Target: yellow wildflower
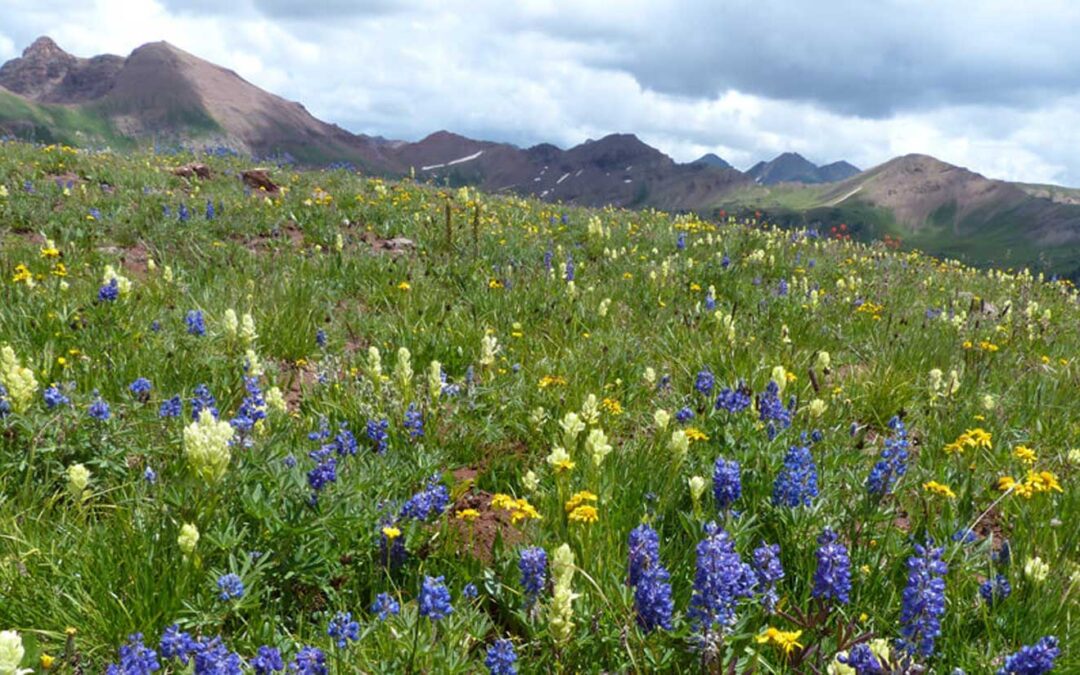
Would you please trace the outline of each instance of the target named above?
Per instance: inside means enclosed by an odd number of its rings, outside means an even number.
[[[476,509],[468,508],[467,509],[463,509],[457,512],[456,518],[460,520],[473,521],[479,517],[479,513]]]
[[[595,507],[587,505],[581,505],[576,508],[569,514],[568,518],[571,522],[590,523],[594,523],[598,521],[598,513]]]
[[[927,491],[953,500],[956,496],[949,486],[935,481],[924,482],[922,487]]]
[[[702,441],[709,441],[709,436],[695,427],[687,427],[685,431],[687,437],[691,442]]]
[[[397,286],[398,289],[402,291],[408,291],[411,289],[411,285],[406,281],[401,281]]]
[[[795,649],[804,647],[798,640],[802,633],[802,630],[792,631],[782,631],[773,627],[769,627],[765,632],[757,636],[756,640],[759,644],[763,644],[771,642],[781,649],[782,649],[785,655],[790,655]]]
[[[381,531],[384,536],[390,541],[392,541],[401,536],[401,531],[399,528],[391,526],[384,526]]]
[[[1014,450],[1014,456],[1018,459],[1027,464],[1032,465],[1037,461],[1037,455],[1033,450],[1023,445],[1019,445]]]
[[[565,509],[567,513],[570,513],[583,504],[587,502],[594,502],[598,501],[598,496],[588,490],[583,490],[573,495],[565,504]]]
[[[538,385],[539,389],[545,389],[554,386],[563,386],[567,384],[567,380],[560,376],[546,375],[540,378]]]
[[[618,400],[610,398],[604,398],[602,402],[602,407],[613,416],[620,416],[623,412],[623,408]]]

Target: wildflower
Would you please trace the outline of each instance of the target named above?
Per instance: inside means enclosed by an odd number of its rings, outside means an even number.
[[[396,286],[399,290],[407,292],[407,291],[411,290],[411,286],[409,282],[403,280]]]
[[[496,355],[500,349],[496,336],[489,334],[485,334],[481,341],[481,356],[479,362],[481,366],[490,367],[495,363]]]
[[[759,644],[765,644],[771,642],[784,651],[784,655],[790,655],[797,648],[801,648],[804,646],[797,641],[802,634],[802,630],[790,631],[782,631],[773,627],[769,627],[765,632],[755,638]]]
[[[589,394],[583,404],[580,416],[581,421],[589,426],[597,424],[600,418],[599,409],[599,403],[597,397],[593,394]]]
[[[695,427],[687,427],[685,430],[685,434],[688,440],[694,442],[710,440],[707,434]]]
[[[726,388],[720,391],[716,399],[714,408],[717,410],[725,410],[730,413],[735,414],[751,406],[751,397],[748,389],[741,387],[736,389]]]
[[[60,405],[66,405],[70,403],[70,399],[62,393],[58,387],[54,386],[51,386],[43,391],[43,398],[47,408],[51,410]]]
[[[457,512],[455,517],[460,520],[464,520],[470,522],[474,521],[481,515],[476,509],[466,508],[468,509],[463,509]]]
[[[859,643],[848,651],[837,653],[836,662],[843,665],[852,675],[884,675],[885,671],[878,658],[873,652],[873,648],[866,643]]]
[[[1033,450],[1023,445],[1018,445],[1014,450],[1014,456],[1025,464],[1033,465],[1037,460],[1037,455]]]
[[[411,402],[404,415],[403,427],[409,431],[410,438],[419,438],[424,436],[424,425],[422,412]]]
[[[181,526],[180,533],[177,540],[178,545],[181,551],[185,556],[189,556],[194,552],[200,537],[199,531],[195,525],[191,523],[186,523]]]
[[[668,445],[676,462],[681,462],[686,457],[689,447],[689,437],[685,430],[677,429],[672,434]]]
[[[1049,672],[1053,669],[1055,660],[1061,653],[1057,638],[1053,636],[1048,636],[1041,639],[1034,645],[1025,645],[1017,652],[1007,657],[1004,666],[997,671],[997,675],[1039,675]]]
[[[23,264],[20,264],[16,266],[14,275],[12,277],[12,283],[24,283],[29,288],[33,288],[35,285],[32,273],[27,266]]]
[[[406,390],[411,384],[414,375],[411,363],[411,354],[407,348],[401,347],[398,351],[394,369],[394,377],[402,391]]]
[[[244,586],[239,576],[232,573],[228,573],[218,578],[217,582],[217,586],[219,590],[219,599],[223,601],[240,598],[244,593]]]
[[[252,658],[249,662],[256,675],[269,675],[274,672],[283,671],[285,666],[279,649],[264,645],[258,648],[256,656]]]
[[[779,397],[782,389],[775,380],[771,380],[768,384],[764,393],[758,396],[757,403],[759,414],[759,420],[763,422],[777,422],[781,428],[787,428],[791,425],[792,417],[792,411],[782,403]]]
[[[325,654],[319,649],[315,647],[303,647],[299,651],[292,662],[289,665],[289,670],[295,675],[327,675],[328,671],[326,664]]]
[[[546,583],[547,556],[545,550],[539,547],[527,547],[521,550],[518,565],[521,577],[521,584],[525,592],[527,607],[532,607]]]
[[[136,633],[129,636],[128,644],[121,647],[119,651],[119,663],[110,665],[107,669],[108,675],[137,675],[148,674],[160,669],[160,665],[157,659],[157,653],[144,645],[142,633]],[[15,671],[19,672],[31,672],[29,671]]]
[[[933,655],[936,638],[941,634],[941,618],[945,611],[945,584],[944,577],[948,568],[942,560],[943,548],[930,548],[915,544],[915,554],[906,561],[909,572],[907,585],[904,591],[900,622],[901,620],[902,647],[910,654],[919,654],[925,658]]]
[[[264,399],[268,408],[282,412],[287,412],[287,404],[283,394],[279,387],[274,386],[268,389],[264,395]]]
[[[909,443],[907,439],[906,429],[900,417],[893,417],[888,424],[894,433],[885,441],[880,460],[874,466],[866,481],[866,488],[871,495],[881,496],[889,493],[899,478],[905,475],[907,469],[908,451]]]
[[[922,484],[923,489],[927,491],[944,497],[950,499],[955,499],[956,495],[949,486],[935,481],[929,481]]]
[[[568,521],[589,524],[594,523],[598,521],[598,513],[596,508],[590,505],[581,505],[572,510],[568,516]]]
[[[539,486],[539,480],[535,473],[531,470],[527,471],[522,480],[522,483],[526,490],[530,492],[535,492]]]
[[[119,296],[119,289],[117,281],[113,279],[99,288],[97,299],[102,302],[112,302],[117,300]]]
[[[590,431],[586,439],[585,446],[586,450],[592,458],[594,465],[599,467],[613,448],[602,429],[597,428]]]
[[[147,379],[143,377],[139,377],[129,385],[129,391],[140,401],[145,403],[149,398],[149,396],[152,386],[151,382]]]
[[[388,430],[390,421],[384,418],[380,420],[369,420],[366,424],[366,434],[373,447],[374,451],[379,454],[383,454],[388,450],[389,437]]]
[[[695,388],[700,394],[708,395],[712,392],[715,382],[715,378],[713,374],[708,368],[705,368],[698,372],[695,381]]]
[[[90,481],[91,473],[83,464],[77,463],[67,467],[66,472],[68,492],[77,500],[82,499]]]
[[[450,594],[444,583],[444,576],[435,577],[425,576],[422,585],[419,598],[419,614],[429,618],[433,621],[440,620],[453,612]]]
[[[327,630],[328,636],[334,639],[336,645],[339,649],[345,647],[349,641],[356,642],[359,638],[359,624],[352,619],[351,613],[347,612],[338,612],[331,620],[328,625]]]
[[[497,640],[488,648],[484,662],[489,671],[490,675],[517,675],[517,670],[514,664],[518,658],[512,644],[509,640],[503,639]]]
[[[659,430],[666,429],[670,421],[670,414],[665,410],[659,409],[654,412],[654,423]]]
[[[441,482],[441,477],[440,473],[434,473],[428,480],[424,488],[410,497],[402,507],[400,513],[400,517],[413,519],[422,522],[426,522],[431,518],[441,515],[449,503],[450,497],[448,489]]]
[[[707,487],[707,482],[705,478],[701,476],[693,476],[688,479],[688,485],[692,500],[696,508]]]
[[[16,413],[22,413],[27,409],[38,389],[38,385],[33,372],[30,368],[23,367],[10,346],[4,345],[0,350],[0,387],[4,388],[3,396],[7,399],[12,410]]]
[[[32,669],[20,669],[19,666],[24,657],[25,653],[21,638],[17,632],[13,630],[0,631],[0,675],[23,675],[34,672]]]
[[[784,465],[774,483],[772,495],[773,504],[786,506],[792,508],[803,506],[809,506],[813,498],[817,497],[818,493],[817,481],[817,469],[811,453],[808,447],[792,446],[785,456]]]
[[[1046,580],[1049,574],[1050,568],[1049,564],[1044,561],[1040,557],[1036,556],[1027,558],[1024,567],[1024,573],[1026,577],[1036,584],[1040,584]]]
[[[132,282],[127,278],[117,273],[112,265],[106,265],[104,271],[102,284],[114,287],[116,291],[119,295],[125,295],[129,294],[132,288]]]
[[[708,634],[716,626],[722,634],[728,632],[736,620],[735,610],[740,600],[751,596],[755,581],[753,569],[743,561],[735,550],[730,535],[714,523],[710,523],[705,526],[706,537],[696,546],[697,559],[693,593],[688,614],[698,629]]]
[[[99,395],[94,402],[88,407],[88,415],[92,418],[103,422],[109,420],[111,414],[109,405]]]
[[[669,572],[662,566],[659,556],[659,538],[655,531],[645,523],[631,531],[629,539],[628,584],[634,588],[635,604],[639,624],[647,633],[658,627],[670,630],[673,607]]]
[[[375,600],[370,610],[377,615],[380,621],[384,621],[391,615],[397,615],[400,611],[400,604],[389,594],[384,592],[377,595]]]
[[[837,542],[837,534],[827,527],[818,538],[819,547],[816,552],[817,566],[814,577],[813,596],[825,601],[834,600],[844,604],[848,604],[851,585],[850,578],[850,560],[846,546]]]
[[[564,642],[570,637],[573,631],[573,600],[579,596],[572,591],[572,580],[575,572],[574,555],[568,544],[563,543],[555,552],[553,563],[553,573],[554,587],[553,596],[549,610],[549,621],[552,633],[557,641]]]
[[[175,396],[162,402],[159,408],[159,417],[164,418],[177,417],[181,415],[182,411],[182,402],[179,396]]]
[[[462,590],[462,596],[467,599],[475,599],[478,595],[478,589],[475,583],[470,582],[465,585]]]
[[[198,420],[185,428],[183,446],[189,465],[198,476],[209,481],[216,481],[223,477],[230,461],[229,443],[234,435],[234,428],[227,422],[215,420],[210,411],[204,409],[200,414]]]
[[[763,607],[770,613],[775,611],[779,598],[776,588],[776,583],[784,578],[784,571],[779,559],[780,547],[778,543],[770,545],[763,542],[760,546],[753,551],[752,564],[757,581],[756,591],[760,594]]]
[[[815,397],[808,406],[808,410],[811,416],[815,418],[821,417],[827,409],[827,404],[821,399]]]
[[[143,472],[143,478],[147,484],[152,485],[156,484],[157,480],[157,473],[148,465]]]
[[[585,428],[585,424],[575,412],[568,412],[558,424],[563,431],[563,441],[566,448],[573,448],[576,446],[576,440],[578,436]]]
[[[554,386],[563,386],[567,384],[567,380],[560,376],[546,375],[541,377],[538,383],[538,388],[542,390]]]
[[[988,605],[993,605],[1007,598],[1011,594],[1012,588],[1006,576],[999,574],[993,579],[988,579],[981,584],[979,588],[979,594]]]
[[[199,310],[190,310],[185,317],[185,322],[188,334],[199,336],[204,336],[206,331],[203,313]]]
[[[713,494],[717,509],[722,513],[727,511],[741,497],[741,489],[740,464],[735,460],[726,460],[721,457],[715,461],[713,475]]]
[[[558,473],[571,470],[577,465],[571,460],[569,455],[564,448],[556,446],[546,458],[547,463]]]

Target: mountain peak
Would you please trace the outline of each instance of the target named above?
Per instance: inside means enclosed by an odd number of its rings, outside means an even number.
[[[40,60],[68,57],[72,56],[65,51],[51,38],[47,36],[41,36],[24,49],[22,54],[22,58]]]
[[[725,169],[729,169],[733,167],[728,162],[714,153],[709,152],[703,155],[692,162],[693,165],[705,165]]]

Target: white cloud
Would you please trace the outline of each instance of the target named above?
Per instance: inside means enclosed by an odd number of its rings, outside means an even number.
[[[612,132],[631,132],[683,162],[713,151],[740,167],[791,149],[819,163],[845,159],[865,168],[902,153],[921,152],[1000,178],[1080,184],[1080,158],[1069,150],[1080,145],[1080,97],[1066,86],[1075,75],[1056,58],[1080,21],[1080,9],[1068,2],[1041,2],[1038,11],[1022,15],[995,0],[965,18],[965,3],[907,3],[909,14],[851,13],[849,0],[808,4],[770,0],[738,17],[710,12],[715,3],[626,1],[615,10],[606,2],[415,0],[404,4],[332,2],[311,16],[292,11],[299,6],[259,0],[231,3],[130,0],[9,0],[6,25],[0,29],[0,56],[9,57],[40,34],[51,34],[63,48],[77,54],[126,53],[141,43],[162,39],[235,71],[258,86],[303,103],[315,115],[358,132],[412,140],[442,128],[477,137],[526,145],[546,141],[565,147]],[[884,90],[893,85],[913,99],[910,105]],[[983,75],[996,66],[1000,74],[966,83],[965,75]],[[1025,38],[1005,40],[1004,25]],[[876,110],[871,116],[852,113],[865,108]]]

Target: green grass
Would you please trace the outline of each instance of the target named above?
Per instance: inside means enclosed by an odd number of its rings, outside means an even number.
[[[1008,654],[1051,633],[1062,643],[1057,672],[1074,672],[1080,543],[1075,527],[1080,461],[1080,307],[1072,285],[1041,283],[1029,274],[991,273],[873,244],[816,238],[732,218],[722,223],[649,211],[590,210],[377,179],[342,171],[276,171],[287,192],[273,199],[245,192],[237,159],[206,159],[215,177],[190,184],[168,170],[193,158],[97,153],[2,143],[0,164],[0,336],[37,382],[27,406],[0,419],[0,628],[21,634],[28,668],[50,654],[55,672],[101,672],[133,632],[154,647],[173,622],[194,636],[217,637],[245,659],[271,644],[291,660],[303,645],[323,649],[331,672],[483,672],[486,649],[498,637],[513,641],[521,672],[728,672],[824,672],[853,640],[888,639],[899,669],[900,610],[913,545],[930,539],[945,548],[947,603],[934,654],[902,667],[992,672]],[[726,528],[744,562],[763,541],[781,547],[780,613],[768,614],[755,597],[743,599],[709,663],[689,611],[699,542],[711,520]],[[216,480],[200,476],[184,450],[195,388],[206,384],[224,421],[238,415],[251,351],[263,368],[259,388],[283,392],[286,410],[272,406]],[[642,631],[626,581],[629,532],[644,521],[657,530],[674,606],[670,630]],[[562,637],[552,629],[552,587],[528,610],[517,569],[521,546],[542,546],[551,561],[563,543],[575,554],[573,628]],[[752,409],[728,414],[694,388],[700,370],[709,368],[719,389],[743,382],[756,394],[764,392],[777,365],[788,371],[782,402],[793,396],[792,425],[769,430]],[[851,557],[851,601],[824,607],[813,597],[818,535],[834,528]],[[820,494],[798,509],[772,504],[773,485],[789,448],[807,443],[815,460]],[[864,487],[896,416],[902,416],[910,443],[907,471],[886,497],[871,498]],[[358,453],[336,456],[336,477],[311,501],[312,439],[324,421],[334,437],[345,423],[358,442]],[[401,506],[433,476],[452,496],[447,509],[423,522],[400,517]],[[1035,451],[1034,470],[1052,472],[1063,488],[1023,496],[997,488],[1003,475],[1023,481],[1030,469],[1014,452],[1021,444]],[[731,512],[719,512],[710,487],[714,463],[720,456],[740,462],[742,491]],[[418,593],[425,576],[444,576],[455,611],[439,622],[418,615]],[[515,523],[489,505],[495,492],[526,498],[542,518]],[[326,627],[337,611],[351,611],[363,639],[337,650]],[[582,489],[597,494],[597,523],[572,522],[564,503]],[[981,581],[1000,572],[1010,579],[1012,596],[989,607],[978,595]],[[601,406],[585,430],[569,443],[559,423],[571,412],[584,416],[590,394]],[[803,631],[791,656],[755,638],[769,627]],[[974,427],[992,434],[991,446],[950,455],[945,446]],[[406,557],[388,567],[380,549],[386,523],[399,527]],[[129,279],[132,287],[115,301],[98,299],[107,264]],[[411,238],[416,248],[399,256],[372,252],[371,238]],[[251,314],[258,336],[248,340],[228,330],[226,310]],[[217,579],[227,572],[241,576],[246,591],[240,599],[219,601]],[[397,598],[403,611],[383,622],[369,610],[380,592]],[[614,450],[598,465],[584,438],[602,428]],[[691,426],[703,434],[682,456],[671,448],[673,430]],[[461,393],[432,393],[427,377],[433,360]],[[91,471],[85,494],[73,495],[66,472],[78,463]],[[389,447],[376,454],[366,429],[385,418]],[[183,524],[196,524],[201,538],[189,556],[177,542]],[[934,395],[934,369],[959,377],[956,392]],[[546,460],[555,445],[565,447],[575,467],[558,473]],[[54,382],[72,403],[47,408],[42,392]],[[174,395],[184,401],[181,418],[160,418],[159,407]],[[404,424],[409,407],[423,415],[424,435],[415,438]],[[207,334],[189,335],[185,317],[201,310]],[[873,236],[890,232],[889,219],[868,209]],[[111,406],[107,422],[87,414],[97,395]],[[139,376],[153,382],[146,402],[128,390]],[[1041,581],[1023,570],[1036,556],[1050,567]],[[84,180],[67,191],[50,176],[71,172]],[[492,362],[482,358],[485,334],[499,341]],[[696,502],[687,485],[695,475],[708,483]],[[954,499],[924,489],[929,480],[950,486]],[[467,507],[482,513],[472,528],[456,515]],[[413,376],[404,378],[398,349],[407,348]],[[977,541],[962,545],[952,535],[971,527]],[[382,377],[375,373],[368,348],[380,351]],[[657,428],[658,408],[672,415],[668,428]],[[573,287],[563,277],[570,255],[575,263]],[[673,418],[684,407],[695,415],[683,426]],[[62,257],[49,257],[43,238],[51,238]],[[15,376],[4,367],[0,379],[13,391]],[[1009,561],[992,555],[1008,541]],[[732,339],[720,318],[734,315]],[[161,672],[189,672],[173,661]]]

